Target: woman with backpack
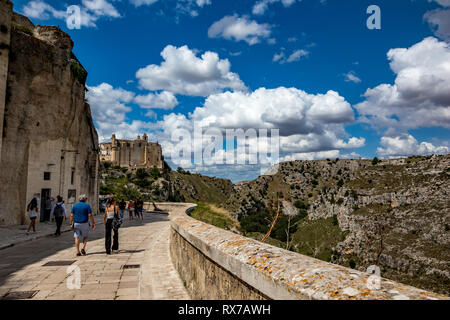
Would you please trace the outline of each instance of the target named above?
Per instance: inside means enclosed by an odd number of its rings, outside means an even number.
[[[53,207],[50,215],[52,219],[52,221],[56,221],[56,225],[57,227],[56,231],[54,235],[56,236],[60,236],[61,235],[61,231],[60,231],[62,223],[63,223],[64,219],[67,219],[67,213],[66,208],[64,204],[64,202],[61,196],[57,196],[57,202]]]
[[[111,249],[113,253],[118,253],[119,247],[119,236],[118,231],[122,223],[122,220],[119,213],[119,209],[114,198],[107,199],[104,218],[105,230],[105,242],[106,254],[111,254]],[[114,230],[113,241],[112,248],[111,245],[111,236],[112,230]]]

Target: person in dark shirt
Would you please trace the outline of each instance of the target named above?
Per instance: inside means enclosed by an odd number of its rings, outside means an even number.
[[[126,203],[122,198],[118,204],[119,208],[119,212],[121,219],[123,219],[126,208]]]
[[[67,219],[67,213],[65,205],[63,200],[61,196],[57,195],[57,202],[53,207],[51,210],[51,217],[52,221],[56,221],[56,224],[57,228],[54,235],[56,236],[60,236],[61,234],[61,227],[64,220]]]
[[[143,219],[143,206],[144,204],[141,198],[138,198],[136,202],[135,203],[135,207],[136,217],[138,218],[140,217],[142,221]]]
[[[84,194],[79,197],[79,202],[72,207],[70,219],[71,219],[71,228],[74,232],[75,244],[77,256],[86,255],[86,251],[85,251],[88,240],[89,230],[89,221],[90,219],[92,226],[93,231],[96,227],[92,212],[90,205],[86,203],[87,198]],[[80,238],[83,238],[83,247],[80,254],[79,246],[80,242]]]

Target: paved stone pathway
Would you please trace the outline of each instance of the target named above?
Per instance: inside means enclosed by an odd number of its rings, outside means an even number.
[[[32,299],[120,299],[132,300],[137,299],[190,299],[177,273],[172,264],[169,252],[170,216],[156,214],[144,213],[144,221],[130,221],[126,218],[119,232],[120,254],[106,255],[104,245],[104,228],[101,217],[96,218],[100,223],[95,231],[91,231],[86,256],[76,257],[73,242],[73,232],[64,233],[59,237],[44,237],[36,240],[24,242],[5,249],[0,250],[0,299],[10,297],[14,292],[38,291]],[[72,279],[77,271],[67,273],[69,267],[78,266],[81,277],[81,287],[77,289],[69,289],[67,285],[68,280]],[[47,263],[54,261],[71,261],[76,261],[69,266],[42,266]],[[183,208],[175,208],[170,215],[178,214],[185,212]],[[124,265],[133,265],[138,268],[123,268]]]

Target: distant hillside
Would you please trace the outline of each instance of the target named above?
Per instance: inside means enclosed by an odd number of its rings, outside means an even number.
[[[141,197],[145,201],[162,201],[185,202],[203,202],[213,204],[222,204],[228,199],[233,191],[233,186],[230,180],[209,177],[198,174],[194,174],[184,170],[174,171],[166,164],[164,169],[160,170],[156,168],[144,170],[140,169],[134,171],[127,168],[115,167],[107,163],[103,163],[100,169],[100,194],[105,195],[112,194],[119,198],[123,198],[127,200]]]
[[[180,200],[187,202],[205,202],[215,204],[223,204],[231,195],[233,191],[233,183],[229,180],[209,177],[198,174],[192,174],[187,172],[181,173],[173,170],[170,174],[170,178],[171,186],[175,192],[181,195]]]
[[[355,160],[299,161],[281,163],[278,173],[273,176],[262,176],[253,181],[238,184],[234,186],[234,191],[225,206],[241,222],[261,221],[260,215],[269,201],[278,192],[284,193],[286,199],[299,208],[299,213],[306,210],[307,216],[296,223],[291,250],[365,271],[369,266],[378,262],[383,276],[398,281],[438,292],[450,294],[450,183],[450,155],[379,161]],[[282,240],[286,236],[279,232],[278,240]]]

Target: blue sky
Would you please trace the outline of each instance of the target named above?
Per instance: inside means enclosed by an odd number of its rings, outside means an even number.
[[[174,168],[181,165],[193,171],[228,178],[234,181],[254,178],[261,172],[257,165],[219,165],[191,167],[187,162],[173,163],[171,156],[176,144],[170,137],[177,128],[192,132],[194,120],[215,128],[280,129],[280,160],[299,159],[396,157],[417,154],[448,153],[450,138],[450,35],[450,0],[398,0],[394,1],[336,0],[164,0],[110,0],[24,1],[14,0],[15,11],[25,14],[36,24],[58,25],[71,36],[75,43],[74,52],[88,71],[88,95],[100,140],[108,140],[113,132],[120,138],[131,138],[144,132],[162,144],[166,159]],[[81,29],[68,29],[65,19],[66,7],[77,4],[83,13]],[[366,25],[368,5],[377,4],[381,10],[381,30],[369,30]]]

